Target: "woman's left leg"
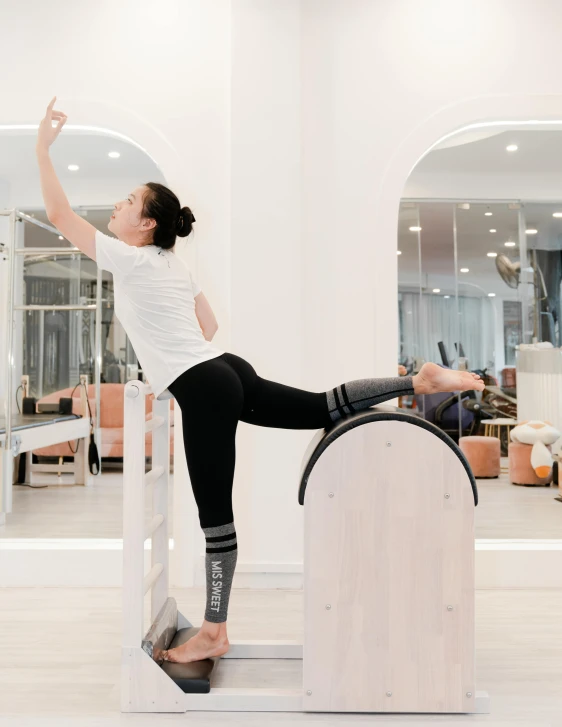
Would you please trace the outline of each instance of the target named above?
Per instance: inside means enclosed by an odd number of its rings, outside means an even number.
[[[312,392],[262,378],[246,360],[232,353],[224,353],[223,358],[238,374],[244,388],[244,406],[239,420],[259,426],[292,429],[310,429],[329,428],[344,416],[405,394],[414,393],[412,377],[375,378],[359,379],[343,383],[327,391],[321,392]]]
[[[244,390],[244,405],[239,420],[259,426],[292,429],[309,429],[330,428],[343,417],[403,395],[461,391],[470,389],[481,390],[485,387],[478,375],[467,372],[445,369],[433,363],[426,363],[416,376],[358,379],[346,382],[324,392],[311,392],[262,378],[246,360],[232,353],[225,353],[222,357],[238,374]]]

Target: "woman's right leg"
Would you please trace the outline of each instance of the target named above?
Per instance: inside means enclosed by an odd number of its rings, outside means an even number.
[[[218,357],[190,368],[168,387],[181,409],[185,455],[200,522],[206,541],[205,569],[206,573],[206,603],[204,619],[200,632],[182,646],[165,653],[165,660],[186,662],[221,655],[227,651],[226,624],[229,600],[237,559],[237,540],[232,505],[232,492],[235,464],[235,436],[244,396],[242,385],[235,371]]]

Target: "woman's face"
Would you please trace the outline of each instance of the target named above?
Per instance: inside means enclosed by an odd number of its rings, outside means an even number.
[[[146,219],[141,220],[142,209],[143,205],[143,198],[146,188],[142,185],[135,189],[122,200],[115,204],[115,209],[108,223],[108,228],[117,238],[130,244],[141,243],[146,236],[146,232],[155,226],[155,221]]]

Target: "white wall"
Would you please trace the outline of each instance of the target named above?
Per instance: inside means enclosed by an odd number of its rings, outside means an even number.
[[[198,212],[197,238],[189,254],[220,324],[216,344],[246,357],[264,377],[318,391],[352,378],[395,374],[397,341],[396,286],[396,236],[399,202],[411,170],[424,153],[443,136],[476,120],[562,118],[560,11],[557,2],[514,0],[454,2],[403,0],[302,0],[300,19],[296,1],[163,0],[156,5],[128,0],[85,5],[59,0],[55,8],[37,1],[4,7],[0,46],[11,62],[2,75],[4,102],[0,108],[0,122],[37,122],[54,93],[72,121],[110,126],[134,138],[157,160],[170,186]],[[268,561],[263,571],[282,569],[300,557],[301,512],[294,506],[300,450],[313,433],[253,431],[241,424],[236,479],[236,513],[240,515],[240,562]],[[193,575],[187,541],[179,545],[183,559],[180,580]]]

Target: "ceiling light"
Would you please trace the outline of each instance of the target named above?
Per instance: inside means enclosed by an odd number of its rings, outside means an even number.
[[[64,237],[61,235],[59,235],[58,238],[60,240],[64,240]]]
[[[79,170],[79,166],[74,164],[70,164],[72,165],[68,165],[68,170],[71,171],[77,171]]]
[[[515,247],[516,243],[512,241],[508,241],[504,243],[506,247]]]
[[[397,255],[401,255],[403,253],[399,250],[397,250]]]
[[[526,232],[527,235],[535,235],[539,232],[538,231],[537,229],[530,228],[532,229],[527,229]]]
[[[487,212],[486,211],[485,216],[493,216],[493,213],[491,212]]]
[[[494,293],[488,293],[488,297],[494,297],[497,295]]]
[[[498,254],[495,252],[491,252],[487,253],[487,255],[488,257],[493,258],[497,257]]]
[[[518,150],[518,146],[514,144],[513,144],[506,147],[506,150],[510,152],[513,152]]]
[[[450,297],[449,295],[445,295],[444,298],[445,299],[449,299]]]
[[[490,233],[495,233],[498,231],[495,229],[490,229]]]
[[[111,158],[118,158],[120,157],[120,153],[116,151],[112,151],[108,153],[108,156]]]
[[[422,228],[418,226],[413,226],[408,229],[412,232],[418,232],[422,230]]]
[[[467,273],[469,272],[469,268],[461,268],[460,271],[462,273]]]
[[[561,218],[562,216],[562,212],[555,212],[557,213],[553,213],[553,217],[557,218]]]
[[[439,288],[435,288],[434,290],[433,288],[433,293],[439,293],[441,292]]]

